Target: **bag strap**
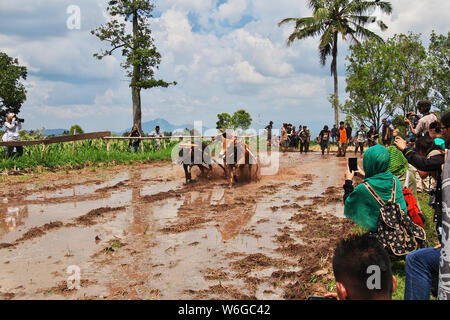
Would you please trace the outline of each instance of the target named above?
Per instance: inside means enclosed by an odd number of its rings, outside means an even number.
[[[368,190],[375,199],[380,205],[380,206],[384,206],[385,204],[384,202],[373,189],[366,181],[364,184]]]
[[[396,180],[394,176],[393,181],[394,182],[393,185],[392,193],[391,197],[390,202],[395,203],[396,195]]]
[[[366,181],[364,184],[368,190],[378,203],[382,206],[383,206],[386,204]],[[390,202],[395,203],[396,196],[396,181],[394,177],[393,179],[394,184],[393,187]]]
[[[408,188],[410,175],[409,166],[408,164],[408,167],[406,171],[406,177],[405,184],[404,186]]]

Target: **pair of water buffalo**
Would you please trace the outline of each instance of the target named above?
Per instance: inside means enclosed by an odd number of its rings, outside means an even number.
[[[216,137],[210,145],[202,142],[201,146],[198,144],[181,144],[179,152],[179,163],[183,164],[187,184],[192,181],[191,171],[193,166],[199,166],[202,176],[207,176],[212,170],[212,165],[216,164],[222,168],[224,172],[225,178],[229,181],[229,185],[232,186],[233,182],[237,180],[236,172],[239,168],[242,177],[245,167],[248,167],[248,178],[251,179],[252,165],[256,165],[257,171],[259,168],[256,156],[251,151],[248,145],[234,137],[230,135],[224,134]],[[219,155],[219,159],[214,158],[211,151],[217,144],[221,145],[221,151]]]

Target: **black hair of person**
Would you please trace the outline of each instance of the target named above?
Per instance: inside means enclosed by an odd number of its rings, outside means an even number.
[[[442,150],[442,148],[436,144],[433,138],[432,138],[428,135],[423,135],[425,136],[417,137],[417,138],[415,142],[415,150],[418,152],[422,152],[426,154],[430,153],[433,150]]]
[[[390,259],[386,251],[374,236],[369,234],[362,235],[354,235],[340,242],[334,252],[333,263],[333,270],[336,282],[342,283],[347,290],[348,298],[354,300],[368,300],[380,298],[391,299],[393,291],[393,280]],[[369,271],[371,266],[377,266],[380,271],[380,289],[368,287],[368,278],[372,275]]]
[[[447,128],[450,127],[450,112],[448,112],[444,114],[441,118],[441,122],[442,126],[447,127]]]
[[[430,111],[431,107],[431,102],[428,100],[420,100],[419,102],[418,100],[417,107],[418,109],[422,109],[425,113],[428,113]]]

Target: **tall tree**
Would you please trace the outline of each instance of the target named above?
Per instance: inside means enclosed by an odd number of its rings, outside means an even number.
[[[342,111],[349,115],[358,123],[368,126],[373,125],[378,131],[381,125],[381,119],[392,116],[396,107],[391,101],[392,93],[393,89],[392,72],[393,67],[390,61],[395,60],[394,55],[399,52],[393,47],[375,40],[369,39],[359,44],[350,46],[349,55],[345,58],[348,62],[346,70],[346,91],[349,95],[349,98],[341,108]]]
[[[340,34],[343,40],[349,39],[357,44],[359,39],[373,38],[383,42],[382,37],[363,27],[371,23],[377,22],[382,31],[388,28],[383,22],[371,14],[378,7],[382,12],[388,14],[392,13],[392,7],[389,2],[379,1],[343,0],[308,0],[309,7],[313,10],[313,16],[309,17],[295,18],[287,18],[281,21],[278,25],[295,22],[294,30],[287,39],[287,46],[291,45],[296,40],[300,40],[311,37],[321,36],[319,47],[320,59],[321,64],[325,65],[328,57],[332,56],[331,69],[331,74],[334,78],[334,100],[335,124],[337,125],[339,121],[338,80],[337,67],[338,43],[338,35]]]
[[[239,109],[231,115],[226,113],[217,114],[218,121],[216,123],[216,129],[231,129],[235,130],[238,128],[244,129],[248,129],[252,122],[252,119],[250,115],[247,111],[243,109]]]
[[[430,42],[428,52],[427,70],[429,71],[429,76],[432,93],[432,104],[442,112],[446,111],[449,107],[450,103],[450,89],[449,85],[450,73],[450,32],[447,33],[447,36],[443,35],[438,35],[433,31],[430,37]]]
[[[156,87],[167,87],[170,85],[176,85],[176,82],[169,83],[162,80],[156,80],[154,76],[155,69],[158,69],[161,61],[161,56],[156,47],[151,34],[150,21],[154,7],[150,0],[109,0],[107,10],[112,19],[104,25],[90,32],[101,40],[109,43],[112,48],[93,55],[99,59],[113,54],[117,49],[121,49],[122,55],[127,59],[121,65],[126,71],[127,76],[130,78],[130,85],[132,93],[133,115],[133,124],[137,126],[142,133],[141,118],[141,90]],[[131,33],[129,33],[127,26],[131,24]]]
[[[250,115],[246,110],[242,109],[235,111],[232,117],[233,128],[235,129],[239,128],[244,129],[244,130],[249,128],[252,122],[252,119]]]
[[[218,129],[222,129],[224,130],[232,128],[232,117],[230,114],[226,113],[220,113],[222,114],[217,114],[218,121],[216,123],[216,128]]]
[[[18,60],[10,57],[7,54],[0,52],[0,126],[2,126],[6,119],[7,113],[19,113],[21,107],[26,98],[26,90],[24,84],[20,82],[27,79],[27,70],[25,66],[20,66]]]
[[[418,101],[426,98],[430,89],[430,83],[427,78],[427,69],[426,62],[427,54],[425,49],[420,40],[420,35],[409,32],[408,34],[399,34],[390,39],[386,43],[393,51],[389,58],[389,62],[391,70],[393,84],[390,91],[392,95],[390,98],[397,106],[402,111],[404,116],[411,111],[417,112],[416,107]]]

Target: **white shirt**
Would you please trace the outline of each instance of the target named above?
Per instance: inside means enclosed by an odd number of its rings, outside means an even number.
[[[155,137],[160,138],[158,137],[162,137],[164,136],[160,133],[162,132],[156,133],[156,131],[152,131],[154,132],[150,133],[149,137]],[[155,139],[155,140],[157,147],[160,147],[160,141],[159,139]]]
[[[432,113],[424,116],[419,120],[415,129],[415,134],[418,135],[422,133],[425,134],[429,131],[429,125],[433,122],[438,120],[435,114]]]
[[[6,141],[16,141],[20,140],[20,137],[19,132],[22,128],[21,123],[16,121],[13,121],[10,123],[6,121],[4,124],[6,128]]]

